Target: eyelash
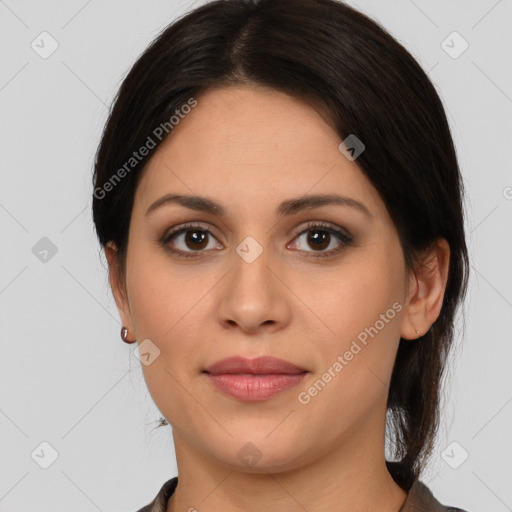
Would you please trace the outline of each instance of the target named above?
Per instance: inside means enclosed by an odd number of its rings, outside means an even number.
[[[195,258],[200,257],[200,253],[206,251],[182,251],[171,247],[167,244],[175,237],[190,230],[201,231],[213,236],[210,230],[204,228],[200,225],[195,223],[187,223],[164,235],[160,241],[166,250],[182,258]],[[351,236],[342,231],[332,227],[327,223],[311,221],[307,223],[306,228],[302,230],[294,236],[294,239],[301,236],[309,231],[315,230],[328,232],[329,234],[334,235],[342,242],[342,247],[351,244],[353,240]],[[318,258],[329,257],[339,253],[342,249],[338,248],[320,252],[312,251],[304,251],[307,252],[313,252],[314,254],[306,257],[315,259]]]

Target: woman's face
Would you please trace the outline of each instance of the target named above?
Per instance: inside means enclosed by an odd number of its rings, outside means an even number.
[[[145,339],[143,373],[154,402],[172,426],[177,447],[214,461],[253,472],[292,469],[324,455],[382,444],[388,387],[403,324],[408,280],[398,234],[378,193],[354,162],[339,150],[341,139],[313,108],[280,92],[244,87],[208,90],[151,157],[136,193],[130,225],[126,272],[127,301],[120,308],[123,322],[140,344]],[[233,375],[213,378],[204,369],[231,355],[251,359],[266,355],[290,362],[306,372],[293,376]],[[146,211],[167,194],[198,196],[219,204],[223,210],[206,211],[170,201]],[[312,201],[315,196],[343,196],[339,203]],[[256,380],[273,389],[273,393],[250,391]],[[187,231],[169,236],[186,223],[194,223]],[[221,390],[214,382],[227,382],[231,393]]]

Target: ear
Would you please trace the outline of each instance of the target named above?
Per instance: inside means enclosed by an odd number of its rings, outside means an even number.
[[[425,334],[438,317],[442,307],[449,269],[450,249],[448,242],[440,237],[423,255],[416,269],[410,273],[408,295],[406,302],[401,330],[401,337],[410,340],[416,339]]]
[[[108,262],[109,269],[108,274],[110,286],[121,318],[122,326],[127,327],[130,333],[130,337],[134,337],[135,333],[131,313],[124,283],[121,280],[121,274],[118,267],[117,254],[117,248],[113,242],[108,242],[105,247],[105,255]]]

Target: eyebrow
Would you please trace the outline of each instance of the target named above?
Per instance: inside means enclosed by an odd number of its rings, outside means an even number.
[[[337,205],[351,208],[363,214],[371,220],[373,216],[368,208],[362,203],[352,198],[335,194],[315,194],[286,200],[279,204],[277,211],[279,217],[289,216],[304,210],[317,208],[328,205]],[[163,206],[169,204],[177,204],[189,209],[210,213],[224,218],[227,214],[226,209],[219,203],[209,198],[200,196],[176,194],[170,193],[160,198],[150,205],[145,212],[146,216]]]

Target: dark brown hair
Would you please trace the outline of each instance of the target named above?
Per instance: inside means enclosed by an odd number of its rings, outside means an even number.
[[[322,106],[341,139],[353,133],[367,146],[356,162],[382,197],[397,229],[408,269],[414,268],[419,254],[439,237],[447,239],[451,252],[448,281],[440,316],[427,333],[414,343],[401,339],[389,389],[388,410],[396,462],[387,462],[390,474],[406,490],[419,475],[432,449],[439,422],[441,380],[454,334],[455,315],[464,297],[467,285],[468,263],[463,214],[463,187],[453,142],[442,103],[431,81],[409,52],[376,22],[345,4],[334,0],[216,0],[201,6],[168,26],[142,54],[124,79],[113,105],[96,156],[94,177],[93,216],[100,245],[113,241],[118,249],[118,270],[124,283],[127,241],[134,195],[145,165],[155,150],[128,169],[125,164],[139,148],[184,105],[203,91],[216,86],[246,84],[272,88]],[[152,137],[157,147],[167,134],[162,138]]]

